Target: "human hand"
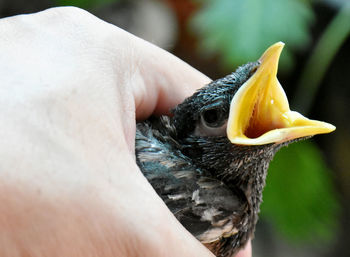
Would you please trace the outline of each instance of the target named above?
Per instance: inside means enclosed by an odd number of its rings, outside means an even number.
[[[212,254],[181,226],[154,191],[137,167],[134,155],[135,119],[145,119],[153,113],[164,114],[196,89],[209,82],[208,78],[170,54],[112,25],[106,23],[86,12],[76,8],[55,8],[37,14],[12,17],[0,21],[1,40],[0,41],[1,105],[0,126],[1,143],[0,150],[0,255],[5,256],[119,256],[212,256]],[[251,256],[250,245],[237,256]]]

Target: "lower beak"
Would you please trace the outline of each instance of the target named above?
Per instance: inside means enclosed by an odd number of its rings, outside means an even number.
[[[243,84],[234,96],[231,103],[227,129],[227,135],[229,139],[233,144],[249,145],[260,145],[272,143],[280,143],[298,138],[331,132],[335,130],[334,126],[328,123],[309,119],[297,112],[290,110],[287,97],[277,78],[278,61],[284,45],[282,42],[278,42],[267,49],[260,59],[261,64],[251,78]]]

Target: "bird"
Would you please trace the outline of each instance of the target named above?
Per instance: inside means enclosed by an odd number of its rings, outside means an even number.
[[[236,71],[224,77],[213,81],[197,91],[173,109],[171,116],[150,117],[147,121],[137,122],[135,142],[136,161],[143,174],[173,214],[188,231],[217,256],[222,257],[232,256],[245,246],[249,239],[253,238],[262,199],[262,194],[269,164],[278,150],[291,143],[319,134],[328,133],[335,130],[335,126],[325,122],[309,119],[297,112],[290,110],[287,97],[277,78],[278,61],[285,43],[278,42],[268,48],[258,61],[248,63],[237,68]]]

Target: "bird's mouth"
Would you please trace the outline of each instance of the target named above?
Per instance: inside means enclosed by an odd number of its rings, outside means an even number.
[[[324,133],[328,133],[335,130],[335,126],[328,123],[309,119],[297,112],[290,110],[288,100],[284,91],[277,78],[278,61],[284,45],[282,42],[278,42],[267,49],[260,59],[261,64],[251,78],[243,84],[234,96],[231,103],[227,131],[227,135],[230,141],[235,144],[248,145],[260,145],[272,143],[280,143],[298,138]]]

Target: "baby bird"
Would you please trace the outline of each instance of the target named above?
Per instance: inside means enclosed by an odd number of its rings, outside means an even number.
[[[224,257],[232,256],[252,238],[257,220],[269,163],[280,148],[292,142],[318,134],[331,132],[336,128],[328,123],[308,119],[296,112],[290,110],[287,98],[276,77],[279,57],[284,44],[280,42],[269,47],[259,60],[239,67],[235,72],[223,78],[214,81],[196,92],[173,110],[173,116],[152,117],[148,120],[137,124],[136,139],[136,157],[138,165],[155,190],[182,225],[217,256]]]

